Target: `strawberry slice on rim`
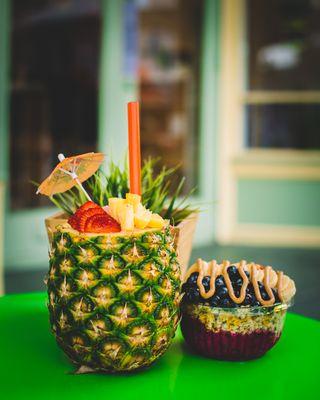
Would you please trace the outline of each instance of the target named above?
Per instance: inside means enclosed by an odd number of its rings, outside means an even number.
[[[81,232],[84,232],[84,228],[86,220],[90,215],[105,213],[105,211],[100,206],[95,203],[91,201],[89,201],[84,204],[68,219],[68,223],[75,229]]]
[[[98,215],[102,215],[107,213],[100,207],[98,208],[93,208],[89,209],[84,212],[83,212],[76,218],[78,229],[81,232],[86,232],[85,227],[88,219],[93,216]]]
[[[102,233],[117,232],[121,231],[121,228],[117,221],[110,216],[102,207],[93,202],[89,201],[80,207],[68,220],[68,222],[72,227],[80,232],[95,233]]]
[[[87,220],[85,226],[85,232],[92,233],[106,233],[117,232],[121,231],[121,228],[118,222],[105,212],[103,213],[105,214],[98,214],[90,216]]]
[[[93,209],[103,209],[99,205],[91,201],[89,201],[85,203],[80,207],[78,208],[75,214],[75,215],[79,215],[84,213],[88,210]]]

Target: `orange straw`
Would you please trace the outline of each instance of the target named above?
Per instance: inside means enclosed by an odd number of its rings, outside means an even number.
[[[130,193],[141,195],[141,161],[140,138],[140,133],[139,110],[139,102],[128,102],[128,131],[129,153],[129,162],[130,184]]]

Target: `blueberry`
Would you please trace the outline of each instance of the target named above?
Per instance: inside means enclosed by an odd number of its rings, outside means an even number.
[[[266,293],[266,289],[265,291],[264,289],[260,291],[261,296],[263,300],[268,300],[269,298],[269,296],[267,292]]]
[[[198,275],[200,274],[197,272],[195,272],[191,274],[187,281],[187,283],[191,286],[196,285],[197,283]]]
[[[227,271],[228,271],[228,274],[232,282],[235,282],[239,277],[240,276],[238,270],[236,266],[230,266]]]
[[[268,300],[269,298],[269,296],[266,290],[265,289],[264,285],[260,282],[258,282],[260,293],[261,296],[263,300]]]
[[[255,306],[260,306],[260,302],[257,300],[253,302],[252,305],[252,306],[257,307]]]
[[[232,302],[233,303],[229,298],[225,298],[220,302],[220,306],[223,307],[229,308],[233,306]]]
[[[236,285],[241,286],[242,286],[243,282],[243,280],[241,276],[240,278],[238,278],[235,282]]]
[[[236,297],[239,297],[240,295],[240,291],[241,293],[240,287],[239,289],[238,287],[234,289],[234,293]]]
[[[200,297],[200,295],[198,287],[191,287],[190,289],[189,287],[185,293],[185,296],[187,300],[187,301],[192,302],[194,303],[199,301]]]
[[[248,306],[252,305],[255,300],[254,298],[253,300],[253,296],[249,293],[247,293],[244,300],[242,304],[245,306]]]
[[[241,289],[242,285],[243,285],[243,281],[241,277],[237,279],[234,283],[235,287],[237,287]]]
[[[215,281],[215,286],[216,288],[220,287],[224,287],[225,286],[225,282],[223,276],[218,276]]]
[[[280,301],[278,294],[276,289],[272,289],[272,291],[274,295],[275,299],[275,303],[279,303]]]
[[[244,271],[246,276],[248,277],[246,278],[250,278],[250,274],[249,271]]]
[[[250,293],[247,293],[245,298],[244,299],[242,303],[243,306],[251,306],[252,302],[252,297]]]
[[[210,288],[210,278],[209,276],[206,276],[202,279],[202,283],[204,287],[206,292],[208,292]]]
[[[224,298],[228,295],[228,291],[227,287],[223,286],[225,287],[219,287],[217,290],[217,294],[220,298]]]
[[[189,286],[188,287],[187,283],[184,283],[182,286],[181,290],[183,291],[181,292],[186,292],[188,290]]]
[[[255,293],[254,288],[252,284],[253,283],[249,283],[246,290],[247,293],[253,294]]]
[[[209,300],[209,303],[211,307],[217,307],[220,302],[220,300],[221,300],[219,296],[215,294],[216,295],[212,296]]]

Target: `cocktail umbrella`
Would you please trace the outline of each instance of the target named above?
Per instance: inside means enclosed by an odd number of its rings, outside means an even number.
[[[66,158],[63,154],[58,154],[59,163],[52,172],[41,184],[38,188],[37,193],[40,193],[49,196],[67,191],[76,185],[83,191],[87,199],[91,201],[90,197],[82,185],[82,183],[94,174],[104,160],[104,154],[92,152]]]

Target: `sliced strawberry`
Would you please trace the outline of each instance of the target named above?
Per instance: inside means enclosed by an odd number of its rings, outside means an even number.
[[[85,203],[80,207],[78,208],[75,214],[78,215],[82,214],[88,210],[91,209],[103,209],[99,205],[91,201],[89,201]]]
[[[74,229],[78,230],[78,222],[75,216],[75,214],[73,214],[73,215],[69,217],[68,222],[71,226]]]
[[[117,232],[121,231],[121,228],[117,221],[110,216],[109,214],[105,213],[103,214],[98,214],[90,216],[87,220],[85,226],[85,232],[96,233],[104,233]]]
[[[104,210],[103,209],[99,207],[100,208],[95,208],[89,209],[79,215],[76,219],[77,219],[78,229],[81,232],[85,232],[85,227],[87,220],[91,217],[95,215],[101,215],[106,214]]]
[[[74,215],[73,215],[68,219],[68,223],[75,229],[81,232],[99,233],[118,232],[122,229],[121,228],[117,221],[110,216],[104,209],[91,201],[86,203],[79,208]]]
[[[84,204],[68,219],[68,223],[75,229],[81,232],[84,232],[84,228],[87,218],[91,216],[92,215],[105,213],[105,211],[100,206],[95,203],[91,201],[89,201]]]

